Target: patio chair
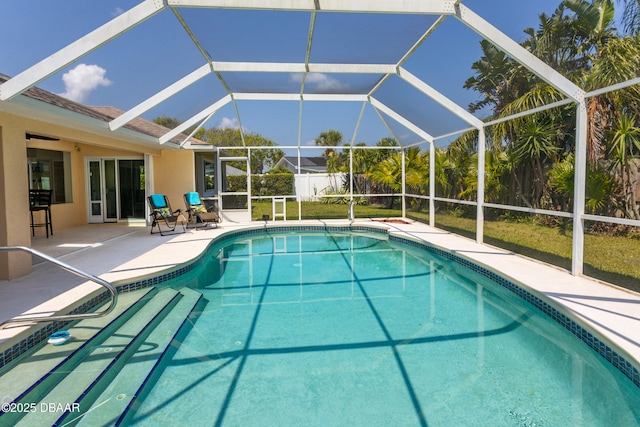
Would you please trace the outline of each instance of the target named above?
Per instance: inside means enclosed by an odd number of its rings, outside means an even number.
[[[186,230],[185,226],[186,220],[180,209],[173,211],[168,199],[164,194],[152,194],[147,198],[151,211],[150,215],[152,220],[151,234],[154,234],[154,228],[157,227],[161,235],[165,235],[161,227],[162,224],[167,228],[169,232],[174,232],[179,222],[181,222],[183,227],[183,234]]]
[[[191,192],[184,194],[185,203],[189,217],[189,224],[191,224],[195,227],[206,227],[213,223],[216,227],[221,220],[214,207],[206,208],[203,204],[198,193],[196,192]]]

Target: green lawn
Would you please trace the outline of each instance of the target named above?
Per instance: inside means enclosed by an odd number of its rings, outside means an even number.
[[[324,204],[317,202],[302,202],[301,211],[302,215],[302,219],[348,219],[348,205],[344,204]],[[366,205],[364,206],[354,206],[356,218],[375,218],[398,217],[402,216],[401,209],[388,209],[377,206]],[[272,206],[271,201],[265,202],[261,201],[252,203],[252,220],[261,220],[264,214],[272,218]],[[298,203],[294,201],[288,201],[286,205],[287,220],[298,220]],[[282,209],[279,204],[278,209]]]
[[[514,222],[510,221],[484,221],[484,242],[496,246],[567,269],[571,269],[572,231],[539,225],[531,221]],[[586,233],[585,238],[584,271],[586,275],[612,283],[632,290],[640,292],[640,239],[635,238]],[[441,212],[436,215],[436,226],[475,239],[475,220]]]

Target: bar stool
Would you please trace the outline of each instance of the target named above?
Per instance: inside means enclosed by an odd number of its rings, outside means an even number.
[[[46,230],[46,237],[49,238],[49,233],[53,235],[51,212],[50,208],[52,199],[52,190],[36,189],[38,190],[29,190],[30,211],[31,217],[31,222],[32,236],[35,236],[35,227],[40,227],[44,226]],[[45,217],[45,223],[34,223],[34,217],[33,212],[44,211]]]

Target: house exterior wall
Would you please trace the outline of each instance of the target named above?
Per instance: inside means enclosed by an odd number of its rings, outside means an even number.
[[[51,209],[54,232],[61,229],[87,224],[86,182],[85,157],[116,157],[143,158],[146,153],[152,155],[158,160],[153,167],[156,178],[155,182],[157,192],[167,190],[168,195],[177,207],[183,207],[182,194],[195,188],[193,152],[185,150],[161,150],[106,136],[92,133],[59,124],[37,120],[0,111],[0,246],[31,246],[30,216],[28,198],[29,185],[27,163],[27,147],[69,152],[71,159],[72,201],[68,203],[53,204]],[[31,272],[31,255],[20,252],[0,252],[0,280],[8,280]],[[25,133],[55,136],[59,141],[30,140],[26,142]],[[36,230],[37,233],[45,230]]]
[[[30,246],[30,230],[28,192],[26,173],[27,156],[24,129],[10,125],[4,118],[0,117],[0,246]],[[31,272],[31,255],[21,252],[0,252],[0,279],[8,279],[20,276]]]
[[[113,158],[122,157],[143,159],[143,153],[119,149],[114,149],[61,139],[60,141],[47,141],[35,140],[27,141],[26,148],[36,148],[68,152],[71,154],[72,202],[52,204],[51,210],[54,223],[54,229],[62,229],[87,224],[87,196],[86,184],[88,179],[85,165],[87,157],[96,158],[102,157],[107,158]],[[44,233],[44,230],[36,230],[36,232]]]
[[[195,163],[194,152],[190,150],[174,150],[170,151],[164,151],[158,156],[154,156],[153,160],[154,166],[154,193],[166,195],[169,199],[171,206],[174,210],[181,209],[185,211],[184,194],[195,190]]]

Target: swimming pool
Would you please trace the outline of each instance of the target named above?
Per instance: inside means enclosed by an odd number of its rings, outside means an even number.
[[[335,232],[298,232],[290,231],[236,236],[214,244],[198,266],[169,285],[195,287],[208,300],[193,327],[164,362],[127,416],[126,424],[139,425],[508,425],[636,425],[640,419],[640,391],[631,381],[544,313],[481,274],[445,258],[401,242],[390,241],[387,235]]]

